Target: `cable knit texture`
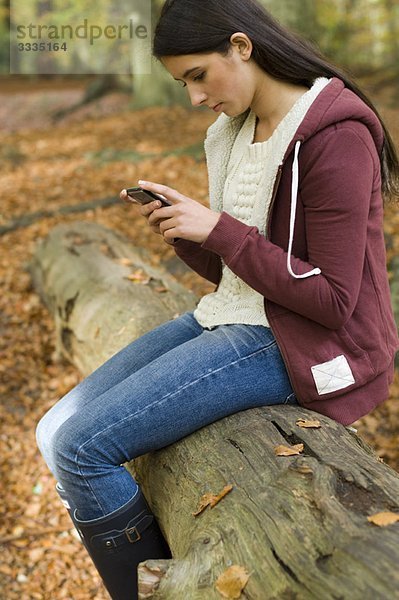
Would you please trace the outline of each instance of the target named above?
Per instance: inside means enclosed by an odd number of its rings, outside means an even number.
[[[253,143],[256,126],[256,115],[250,110],[237,117],[230,118],[223,114],[217,120],[208,130],[205,142],[205,148],[209,178],[210,207],[219,212],[224,211],[247,225],[256,226],[262,235],[266,235],[267,215],[279,166],[282,162],[288,146],[314,100],[330,80],[325,78],[318,78],[308,92],[301,96],[277,127],[270,138],[264,142]],[[216,291],[203,297],[193,315],[201,325],[208,328],[223,324],[241,323],[268,326],[264,308],[264,297],[253,289],[223,264],[222,278]]]

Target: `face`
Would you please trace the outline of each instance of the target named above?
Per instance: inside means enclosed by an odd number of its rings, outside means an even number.
[[[238,45],[232,45],[229,54],[225,56],[216,52],[205,54],[195,54],[163,57],[162,62],[172,76],[186,87],[193,106],[206,106],[218,113],[223,112],[229,116],[236,116],[247,110],[253,98],[255,82],[253,69],[251,68],[250,53]]]

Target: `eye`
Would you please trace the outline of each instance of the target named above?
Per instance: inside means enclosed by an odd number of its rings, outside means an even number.
[[[199,81],[203,80],[205,76],[205,72],[202,72],[194,77],[193,76],[193,81]],[[184,81],[180,80],[177,80],[181,87],[186,87],[187,85]]]

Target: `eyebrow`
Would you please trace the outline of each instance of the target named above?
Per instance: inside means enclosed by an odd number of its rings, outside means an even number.
[[[186,78],[189,75],[194,71],[201,68],[202,67],[197,66],[189,69],[185,71],[182,77],[182,79]],[[179,80],[177,79],[175,78],[175,80]]]

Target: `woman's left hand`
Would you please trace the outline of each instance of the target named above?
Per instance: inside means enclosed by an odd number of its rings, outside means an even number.
[[[171,243],[175,238],[179,238],[199,243],[204,242],[217,223],[220,217],[220,213],[214,211],[204,206],[197,201],[190,198],[167,186],[147,181],[139,181],[138,184],[143,188],[162,195],[173,204],[169,207],[162,207],[153,211],[149,218],[149,225],[158,225],[161,232],[166,242]]]

